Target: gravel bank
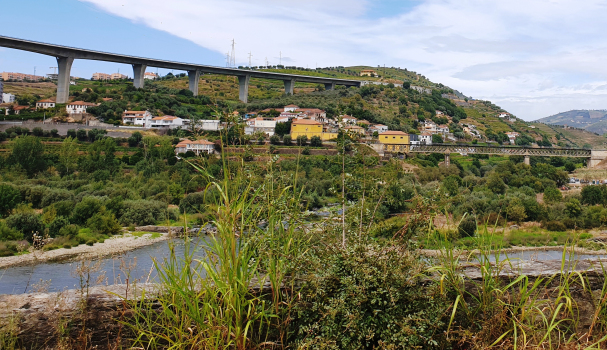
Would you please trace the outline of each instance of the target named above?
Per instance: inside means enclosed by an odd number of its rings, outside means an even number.
[[[117,236],[107,239],[102,243],[95,243],[92,247],[84,244],[68,249],[62,248],[49,251],[36,251],[23,255],[0,258],[0,269],[13,266],[17,266],[30,265],[52,261],[92,259],[99,258],[115,254],[119,254],[162,241],[167,239],[171,236],[167,233],[161,233],[161,237],[152,239],[151,234],[147,234],[140,237],[137,237],[127,234],[123,236]]]

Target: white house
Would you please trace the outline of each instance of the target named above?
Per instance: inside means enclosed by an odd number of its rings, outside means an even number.
[[[173,116],[162,116],[158,117],[153,117],[149,123],[149,127],[156,128],[175,128],[183,126],[187,124],[189,120]]]
[[[378,124],[374,124],[369,127],[370,132],[371,131],[376,131],[381,134],[382,133],[388,131],[388,127],[386,125]]]
[[[245,134],[250,135],[254,133],[259,131],[263,132],[269,136],[273,136],[275,129],[277,121],[273,118],[268,118],[258,117],[256,118],[252,118],[247,120],[245,130]]]
[[[506,132],[506,134],[508,137],[511,144],[515,144],[515,141],[516,139],[519,135],[519,133],[515,132]]]
[[[342,115],[344,116],[340,116],[341,120],[341,125],[348,125],[346,124],[355,125],[357,121],[357,119],[356,118],[348,115]]]
[[[436,129],[437,132],[440,133],[444,134],[449,133],[449,127],[445,125],[438,125]]]
[[[151,80],[156,80],[158,77],[159,76],[155,73],[149,72],[145,72],[144,77],[144,79]]]
[[[220,130],[220,121],[218,120],[199,120],[197,126],[202,128],[202,130],[209,131],[216,131]]]
[[[427,132],[424,132],[419,135],[418,139],[421,144],[430,145],[432,144],[432,136],[431,134]]]
[[[292,104],[290,105],[288,105],[284,107],[284,112],[293,112],[298,109],[300,108],[296,105]]]
[[[37,101],[36,105],[36,109],[43,109],[54,108],[56,104],[52,99],[47,99],[43,100]]]
[[[146,127],[150,127],[151,121],[153,117],[149,111],[129,111],[125,110],[122,117],[122,124],[129,124],[133,125]]]
[[[14,103],[15,101],[15,95],[8,93],[2,93],[2,103]]]
[[[175,150],[176,154],[182,153],[186,153],[187,151],[191,151],[198,155],[202,153],[206,153],[210,154],[214,153],[214,144],[206,140],[200,140],[192,141],[188,139],[181,141],[175,146]]]
[[[501,113],[497,116],[500,118],[505,118],[510,116],[510,114],[508,113]]]
[[[69,102],[66,106],[66,110],[68,114],[81,114],[86,113],[87,109],[88,108],[96,105],[93,103],[89,103],[81,101],[76,101],[74,102]]]

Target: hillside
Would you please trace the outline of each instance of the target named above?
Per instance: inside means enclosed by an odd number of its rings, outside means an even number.
[[[201,76],[199,83],[199,96],[194,98],[188,90],[188,77],[183,73],[174,76],[170,74],[156,81],[146,81],[146,89],[137,91],[129,81],[112,81],[102,82],[81,80],[74,86],[70,86],[71,100],[100,103],[100,107],[90,108],[89,112],[105,122],[119,124],[123,110],[149,110],[156,115],[173,115],[185,118],[211,118],[219,110],[236,110],[243,113],[284,106],[292,103],[307,108],[320,108],[326,110],[329,118],[344,114],[386,125],[391,129],[412,133],[420,133],[423,120],[432,120],[437,124],[446,124],[460,142],[471,142],[473,138],[462,130],[467,125],[473,125],[480,134],[479,142],[494,141],[500,143],[507,142],[506,132],[518,132],[521,136],[520,145],[529,145],[533,143],[547,144],[552,137],[554,143],[559,142],[547,130],[529,127],[527,123],[513,117],[508,120],[497,116],[506,111],[488,101],[474,100],[447,86],[430,81],[423,75],[404,69],[392,67],[380,68],[357,66],[311,69],[297,67],[273,68],[268,71],[337,78],[369,80],[386,84],[401,84],[406,81],[413,87],[429,89],[425,92],[388,85],[368,85],[361,88],[338,87],[335,91],[326,91],[323,85],[304,83],[296,83],[293,96],[285,96],[283,82],[273,80],[251,79],[249,90],[249,104],[243,104],[238,99],[238,82],[236,77],[207,74]],[[19,100],[33,105],[38,98],[47,97],[52,86],[46,84],[40,93],[32,83],[30,89],[21,91]],[[359,77],[362,69],[372,69],[379,75],[374,77]],[[42,113],[36,116],[32,111],[32,118],[42,118]],[[103,100],[111,97],[112,101]]]
[[[536,122],[548,124],[563,125],[586,130],[590,132],[596,133],[601,135],[607,133],[607,110],[573,110],[561,113],[537,120]]]

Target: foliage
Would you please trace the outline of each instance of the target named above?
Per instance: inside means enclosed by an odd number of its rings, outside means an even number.
[[[10,214],[11,210],[16,207],[21,200],[21,195],[19,190],[15,186],[8,184],[0,183],[0,216],[5,216]]]
[[[19,240],[23,239],[24,235],[19,231],[15,229],[13,229],[8,226],[3,222],[0,222],[0,241],[12,241]]]
[[[300,298],[295,306],[296,316],[294,325],[295,341],[299,348],[360,349],[386,348],[393,349],[408,349],[420,347],[426,349],[443,348],[445,340],[442,335],[446,329],[446,312],[448,304],[433,287],[425,288],[417,283],[415,277],[423,271],[424,267],[412,253],[403,249],[396,245],[381,246],[377,244],[359,244],[351,245],[344,249],[333,247],[330,253],[320,259],[321,263],[299,292]]]
[[[166,220],[167,204],[159,201],[141,200],[136,200],[134,201],[124,201],[123,206],[123,210],[120,221],[124,225],[133,224],[141,226],[144,225],[153,225],[157,223]]]
[[[467,216],[462,220],[461,220],[458,226],[458,232],[460,237],[474,237],[477,229],[477,222],[475,217],[471,216]]]
[[[44,170],[47,167],[43,157],[44,150],[44,146],[39,139],[33,136],[25,136],[18,138],[14,141],[10,157],[9,158],[9,163],[20,165],[27,173],[27,175],[31,177],[37,173]]]
[[[86,221],[86,226],[95,232],[104,235],[113,235],[117,234],[121,231],[121,227],[115,217],[113,213],[107,212],[103,206],[100,211],[94,214],[91,218]]]
[[[23,212],[10,215],[6,220],[6,225],[11,228],[19,231],[24,234],[25,239],[31,242],[32,240],[32,235],[36,232],[40,234],[43,233],[44,226],[41,219],[39,215],[33,212]]]

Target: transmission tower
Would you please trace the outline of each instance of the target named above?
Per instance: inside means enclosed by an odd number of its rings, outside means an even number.
[[[230,54],[228,51],[226,54],[226,67],[230,67],[231,59]]]
[[[252,59],[251,61],[252,56],[253,56],[251,52],[249,52],[249,67],[252,67]]]
[[[231,53],[230,58],[231,56],[231,61],[230,63],[232,67],[234,67],[236,66],[235,55],[235,43],[236,45],[234,38],[232,41],[232,46]]]

